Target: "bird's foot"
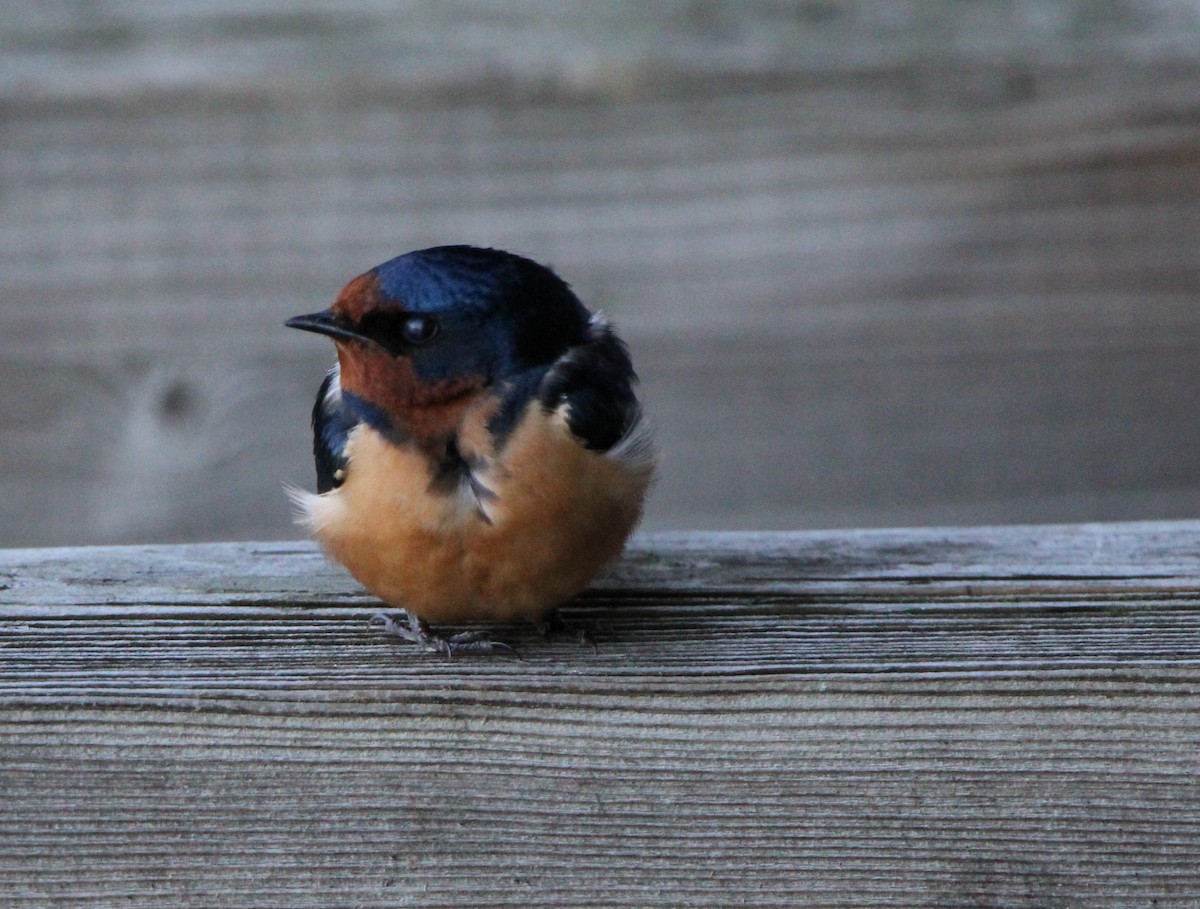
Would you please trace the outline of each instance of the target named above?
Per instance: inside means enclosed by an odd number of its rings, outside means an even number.
[[[493,638],[485,631],[471,631],[445,636],[434,633],[428,623],[410,614],[404,613],[404,619],[399,621],[391,615],[380,613],[372,617],[371,624],[381,628],[385,635],[399,638],[415,644],[430,652],[441,653],[448,659],[464,654],[498,653],[520,657],[511,645]]]
[[[536,631],[544,638],[565,637],[573,639],[581,646],[589,647],[595,652],[598,648],[590,628],[570,623],[566,621],[558,610],[554,610],[545,618],[535,624]]]

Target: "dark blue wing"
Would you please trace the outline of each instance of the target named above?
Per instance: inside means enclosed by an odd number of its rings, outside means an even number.
[[[641,419],[641,408],[635,393],[636,377],[626,347],[605,322],[596,318],[589,327],[589,337],[586,343],[573,347],[551,365],[534,368],[515,377],[504,391],[502,404],[489,426],[501,446],[533,399],[550,412],[566,404],[566,420],[571,431],[588,449],[607,452],[629,437]]]
[[[323,493],[340,486],[344,480],[347,464],[345,450],[349,433],[359,422],[343,399],[340,386],[338,366],[334,366],[326,375],[320,389],[312,412],[313,448],[317,477],[317,492]]]
[[[565,403],[568,428],[591,450],[608,451],[625,438],[640,418],[641,410],[635,391],[637,378],[625,346],[607,324],[597,319],[591,325],[589,342],[574,348],[554,363],[540,384],[537,397],[544,408],[553,411]]]
[[[634,389],[637,379],[625,346],[604,321],[595,318],[589,328],[589,339],[583,344],[574,346],[550,365],[532,368],[512,378],[503,390],[501,405],[488,427],[501,446],[534,400],[548,412],[564,406],[569,429],[588,449],[607,452],[624,439],[639,421],[641,410]]]

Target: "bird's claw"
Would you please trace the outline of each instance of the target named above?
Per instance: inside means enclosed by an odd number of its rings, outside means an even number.
[[[464,654],[499,653],[520,657],[516,649],[507,643],[494,639],[485,631],[468,631],[446,636],[436,634],[424,620],[405,614],[406,621],[400,621],[384,612],[372,616],[371,625],[380,627],[385,635],[399,638],[417,645],[430,652],[440,653],[448,659]]]
[[[547,639],[558,636],[573,638],[578,645],[591,648],[595,653],[598,649],[594,636],[588,627],[567,622],[558,610],[554,610],[546,618],[535,624],[536,631],[543,637]]]

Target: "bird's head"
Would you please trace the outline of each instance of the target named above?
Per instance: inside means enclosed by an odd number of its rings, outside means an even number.
[[[351,280],[328,309],[288,320],[288,326],[330,336],[337,346],[343,392],[367,421],[394,432],[428,438],[450,431],[468,405],[493,386],[549,364],[586,337],[590,314],[567,285],[549,269],[523,257],[496,250],[462,246],[446,246],[411,252],[384,263]]]

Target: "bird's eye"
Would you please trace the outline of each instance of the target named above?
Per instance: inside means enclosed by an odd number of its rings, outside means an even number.
[[[439,333],[438,323],[433,319],[427,316],[414,315],[407,318],[401,327],[401,333],[405,341],[410,344],[419,345],[429,342]]]

